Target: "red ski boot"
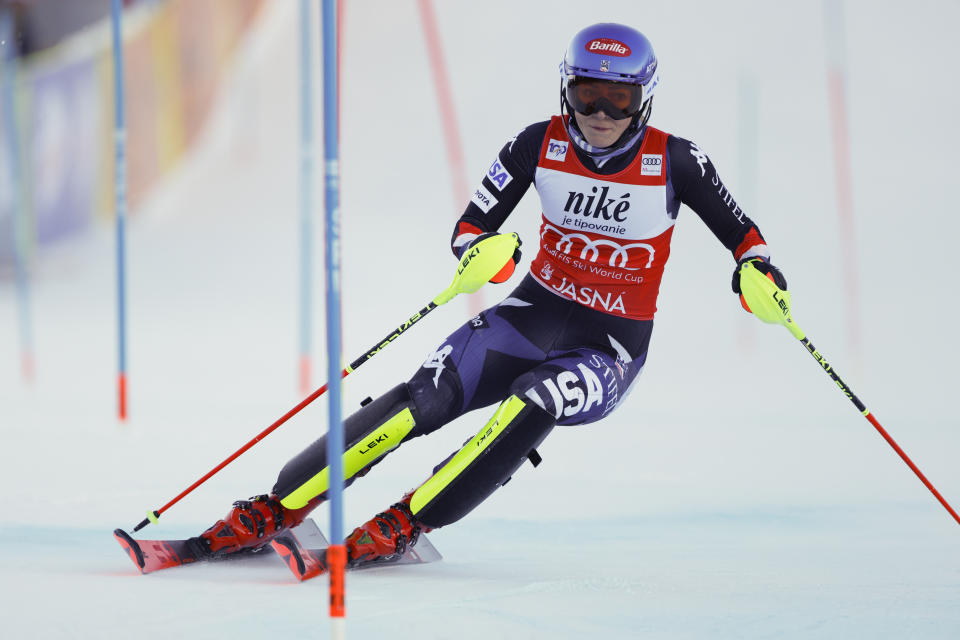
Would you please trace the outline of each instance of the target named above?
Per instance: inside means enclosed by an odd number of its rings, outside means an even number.
[[[409,508],[410,494],[384,512],[378,514],[372,519],[354,530],[344,541],[347,550],[349,566],[374,561],[391,561],[403,554],[407,548],[415,545],[420,534],[429,530],[416,520]]]
[[[223,555],[246,550],[256,550],[266,545],[283,531],[299,525],[314,508],[324,500],[316,498],[301,509],[293,510],[283,507],[278,498],[272,495],[259,495],[244,501],[235,501],[231,511],[200,535],[199,539],[207,552],[216,555]]]

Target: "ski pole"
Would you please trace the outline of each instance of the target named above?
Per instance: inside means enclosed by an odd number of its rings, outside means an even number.
[[[517,233],[493,235],[483,240],[464,254],[459,263],[457,272],[451,284],[425,306],[341,371],[341,378],[345,377],[380,352],[421,319],[439,306],[445,304],[461,293],[474,293],[501,270],[513,256],[520,243]],[[153,511],[148,511],[146,518],[132,529],[135,533],[152,522],[156,524],[163,513],[284,423],[293,416],[326,392],[329,384],[324,384],[273,423],[162,507]]]
[[[790,308],[791,299],[788,291],[781,290],[767,277],[747,261],[740,270],[740,286],[751,312],[764,322],[783,325],[806,349],[835,383],[839,389],[857,408],[894,450],[956,521],[960,525],[960,515],[956,512],[888,433],[815,347],[791,317]]]

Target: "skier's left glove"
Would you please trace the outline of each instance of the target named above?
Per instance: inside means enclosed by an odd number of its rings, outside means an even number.
[[[741,273],[747,263],[769,279],[780,291],[787,292],[787,283],[783,274],[779,269],[762,258],[758,257],[752,257],[740,261],[735,269],[732,279],[732,288],[733,292],[739,295],[740,301],[743,308],[748,312],[756,314],[750,307],[741,284]],[[758,318],[765,322],[772,322],[777,320],[774,318],[769,318],[758,316]],[[751,292],[747,292],[748,298]]]
[[[521,252],[520,248],[521,242],[517,237],[517,246],[512,256],[499,272],[490,278],[489,282],[494,283],[502,283],[507,281],[513,274],[517,265],[521,258]],[[496,232],[487,232],[481,234],[468,243],[460,250],[459,257],[462,258],[470,249],[488,238],[499,235],[503,235]]]

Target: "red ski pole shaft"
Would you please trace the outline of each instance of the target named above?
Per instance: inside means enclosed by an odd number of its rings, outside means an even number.
[[[162,507],[149,513],[147,517],[134,527],[133,532],[138,531],[152,522],[156,522],[162,514],[237,458],[279,427],[304,408],[326,392],[328,383],[316,390],[244,445]],[[353,361],[350,365],[342,370],[341,377],[345,377],[382,350],[413,325],[438,306],[435,300],[430,303],[395,329],[362,356]]]
[[[960,525],[960,516],[944,498],[882,426],[854,393],[840,378],[834,369],[827,362],[810,341],[805,336],[799,339],[809,353],[814,357],[828,375],[833,379],[837,386],[853,403],[861,413],[876,429],[887,442],[956,521]]]
[[[826,360],[816,349],[799,326],[792,319],[790,310],[791,296],[785,289],[780,289],[773,279],[760,272],[749,261],[743,263],[739,270],[741,294],[744,301],[755,316],[764,322],[783,325],[795,338],[799,340],[838,387],[853,403],[861,413],[870,422],[950,514],[959,525],[960,517],[919,469],[872,415]]]

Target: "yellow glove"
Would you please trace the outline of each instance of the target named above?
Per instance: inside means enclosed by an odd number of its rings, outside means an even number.
[[[789,321],[790,298],[785,277],[779,269],[761,258],[749,258],[738,263],[733,275],[732,290],[740,296],[741,304],[746,311],[750,312],[763,322],[775,324],[783,324]]]
[[[511,274],[515,258],[519,254],[520,239],[516,233],[493,233],[479,238],[462,252],[454,281],[448,288],[434,299],[434,303],[438,305],[445,303],[460,293],[474,293],[486,283],[501,275],[508,266]]]
[[[501,269],[490,277],[489,281],[496,284],[502,283],[508,280],[513,274],[516,266],[519,262],[521,258],[521,254],[520,247],[522,243],[516,233],[503,234],[495,232],[487,232],[478,236],[463,248],[460,253],[461,258],[471,252],[472,249],[481,243],[492,246],[495,241],[498,247],[503,246],[506,240],[488,241],[492,238],[499,236],[513,237],[516,241],[515,248],[511,257]]]

